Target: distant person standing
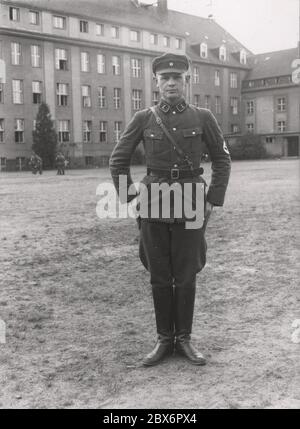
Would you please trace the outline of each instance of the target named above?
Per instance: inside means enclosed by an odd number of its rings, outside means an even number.
[[[65,169],[66,161],[64,155],[60,152],[59,151],[55,159],[56,163],[57,171],[57,175],[64,175],[65,173]]]
[[[29,161],[29,165],[33,174],[37,174],[38,171],[40,175],[42,174],[43,162],[41,157],[39,156],[33,151]]]

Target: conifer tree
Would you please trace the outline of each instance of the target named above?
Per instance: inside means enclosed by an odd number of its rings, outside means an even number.
[[[43,162],[43,166],[46,168],[50,168],[54,167],[56,150],[57,144],[57,136],[51,116],[49,108],[46,103],[41,103],[36,118],[36,126],[33,132],[33,142],[32,149],[42,158]]]

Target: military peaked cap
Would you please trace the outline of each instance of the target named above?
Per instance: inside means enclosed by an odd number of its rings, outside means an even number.
[[[170,53],[166,53],[156,58],[155,57],[152,63],[152,69],[154,74],[159,73],[168,73],[172,72],[177,73],[183,73],[188,71],[189,67],[189,60],[187,56],[183,55],[178,55]]]

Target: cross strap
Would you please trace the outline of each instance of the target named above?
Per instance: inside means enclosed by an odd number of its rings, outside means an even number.
[[[184,153],[184,152],[170,133],[164,124],[161,118],[157,112],[154,106],[150,107],[150,109],[152,112],[156,120],[156,122],[160,127],[166,136],[168,140],[172,145],[176,151],[180,159],[186,163],[192,172],[193,172],[193,164],[188,155]]]

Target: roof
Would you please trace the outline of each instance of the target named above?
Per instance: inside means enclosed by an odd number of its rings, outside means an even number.
[[[222,65],[242,67],[247,69],[250,67],[241,65],[237,54],[241,49],[245,49],[248,55],[252,53],[240,43],[229,33],[212,19],[204,18],[175,11],[169,10],[164,14],[160,14],[157,7],[137,7],[132,0],[23,0],[2,0],[3,3],[59,12],[63,14],[84,16],[93,20],[113,22],[123,25],[152,30],[159,33],[175,34],[184,38],[187,40],[187,53],[190,57],[192,61],[211,62]],[[228,59],[225,63],[219,60],[217,50],[222,44],[226,45],[228,53],[237,55],[228,55]],[[205,41],[208,45],[208,58],[204,59],[200,58],[199,44]]]
[[[243,49],[246,51],[247,55],[252,55],[252,53],[214,20],[210,19],[173,11],[169,11],[169,24],[174,28],[180,28],[184,31],[187,42],[187,53],[193,61],[198,61],[230,66],[235,66],[248,69],[249,65],[242,65],[239,60],[239,52]],[[226,46],[228,59],[225,63],[219,59],[218,48],[222,45]],[[206,59],[200,58],[200,44],[203,42],[207,43],[208,47],[208,58]]]
[[[292,72],[291,64],[298,56],[298,48],[293,48],[291,49],[283,50],[260,54],[253,56],[250,61],[252,68],[246,77],[246,80],[252,80],[273,77],[290,75]]]

